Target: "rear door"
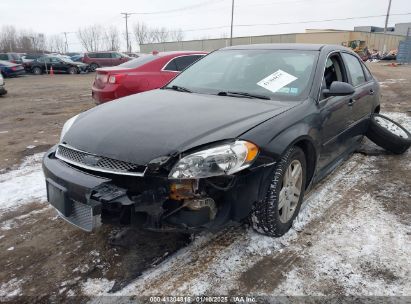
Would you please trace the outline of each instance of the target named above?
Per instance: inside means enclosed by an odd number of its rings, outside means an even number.
[[[321,67],[324,71],[318,104],[320,115],[321,148],[319,162],[319,169],[324,168],[328,166],[349,148],[350,142],[350,136],[345,132],[353,122],[352,109],[349,104],[352,96],[337,96],[325,97],[321,92],[325,89],[329,89],[333,81],[350,82],[340,53],[334,51],[326,60],[325,66]]]
[[[52,57],[51,60],[51,66],[53,67],[53,71],[61,73],[66,71],[66,68],[64,63],[60,58]]]
[[[354,134],[354,136],[360,135],[364,133],[367,122],[362,120],[366,120],[372,111],[374,95],[375,93],[374,82],[371,76],[364,73],[363,65],[357,57],[352,54],[343,52],[342,55],[347,71],[349,81],[355,88],[355,92],[351,98],[350,105],[352,109],[352,113],[354,125],[352,126]]]

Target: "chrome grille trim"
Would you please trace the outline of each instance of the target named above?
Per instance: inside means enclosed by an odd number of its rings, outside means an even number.
[[[68,145],[64,144],[59,144],[56,150],[55,154],[56,158],[73,165],[82,168],[94,171],[112,174],[132,176],[144,176],[147,167],[127,162],[96,155],[76,149]],[[99,159],[95,165],[90,165],[85,163],[83,159],[87,156],[91,156],[99,158]],[[138,169],[140,170],[135,172],[130,172],[130,170],[135,170]]]

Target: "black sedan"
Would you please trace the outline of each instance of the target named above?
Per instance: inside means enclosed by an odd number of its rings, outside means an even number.
[[[225,225],[249,218],[258,232],[277,237],[288,231],[298,213],[305,193],[328,174],[358,146],[366,130],[371,114],[379,111],[379,85],[357,54],[342,46],[285,44],[268,44],[228,47],[214,52],[192,65],[163,88],[126,97],[97,107],[71,118],[64,126],[59,144],[46,153],[43,163],[49,201],[65,219],[83,229],[90,231],[101,223],[135,225],[147,229],[167,231],[175,229],[184,231],[213,230]]]
[[[15,77],[20,75],[25,74],[25,70],[22,64],[18,64],[7,61],[0,60],[0,72],[3,76],[4,77]]]
[[[59,73],[78,74],[82,72],[88,72],[88,65],[83,63],[73,61],[64,57],[50,56],[43,56],[33,61],[26,64],[26,69],[36,75],[40,75],[44,73],[49,73],[52,68],[54,73]]]

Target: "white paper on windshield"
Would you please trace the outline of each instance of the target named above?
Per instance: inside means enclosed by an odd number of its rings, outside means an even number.
[[[279,69],[277,71],[258,82],[257,85],[258,85],[272,92],[276,92],[285,86],[299,78]]]

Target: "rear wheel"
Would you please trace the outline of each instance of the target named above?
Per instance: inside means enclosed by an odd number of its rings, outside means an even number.
[[[34,67],[32,70],[33,74],[37,75],[41,75],[42,73],[42,69],[38,67]]]
[[[68,73],[72,75],[77,74],[78,74],[78,69],[74,67],[70,67],[68,70]]]
[[[284,234],[291,228],[292,224],[300,209],[304,194],[306,179],[306,161],[304,153],[300,147],[291,147],[276,165],[271,176],[271,181],[265,197],[262,201],[255,203],[251,217],[253,228],[258,232],[271,236],[280,236]]]

